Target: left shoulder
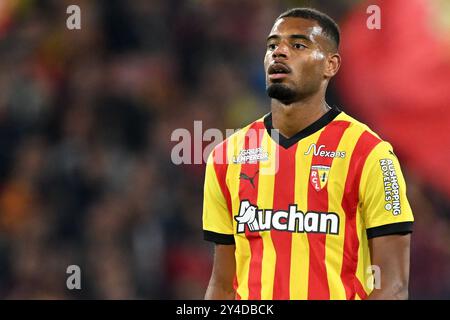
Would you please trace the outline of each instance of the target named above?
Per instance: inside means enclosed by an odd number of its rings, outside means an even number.
[[[341,111],[338,116],[333,120],[336,121],[349,122],[348,129],[346,130],[350,130],[356,132],[354,133],[360,132],[361,134],[365,132],[370,135],[377,139],[382,140],[378,134],[372,130],[369,126],[362,122],[342,111]]]
[[[357,120],[351,116],[342,111],[334,120],[334,122],[346,122],[348,126],[347,131],[353,141],[354,138],[355,144],[355,152],[365,154],[366,157],[370,155],[377,157],[395,156],[392,145],[387,141],[383,140],[376,132],[372,130],[369,126],[362,122]]]

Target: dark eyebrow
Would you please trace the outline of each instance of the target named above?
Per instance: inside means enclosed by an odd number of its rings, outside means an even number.
[[[288,38],[293,39],[301,39],[305,40],[309,42],[313,42],[309,39],[309,37],[303,34],[293,34],[288,36],[290,37]],[[270,35],[267,39],[267,41],[274,40],[279,40],[281,37],[278,35]]]

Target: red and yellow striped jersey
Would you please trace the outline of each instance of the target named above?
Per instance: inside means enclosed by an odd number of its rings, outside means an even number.
[[[389,234],[408,233],[412,231],[413,215],[406,196],[406,187],[399,164],[390,144],[382,140],[365,125],[336,109],[332,109],[314,123],[290,138],[275,134],[270,113],[237,132],[215,148],[209,157],[206,169],[204,192],[203,227],[205,240],[221,244],[235,244],[236,272],[235,286],[237,299],[365,299],[370,292],[372,275],[368,239]]]

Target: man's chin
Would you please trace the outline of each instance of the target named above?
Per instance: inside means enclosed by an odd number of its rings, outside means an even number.
[[[284,104],[289,104],[295,101],[298,93],[287,85],[282,83],[270,83],[266,88],[266,92],[270,98],[278,100]]]

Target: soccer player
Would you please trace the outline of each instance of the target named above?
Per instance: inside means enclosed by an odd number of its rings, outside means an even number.
[[[212,275],[205,295],[207,299],[408,299],[410,240],[413,217],[406,195],[406,188],[398,160],[391,146],[365,125],[336,108],[330,108],[325,101],[325,93],[329,81],[338,72],[341,62],[338,50],[340,36],[338,26],[330,17],[314,9],[296,8],[281,14],[276,20],[267,39],[267,47],[264,61],[267,94],[271,99],[271,112],[237,132],[214,149],[207,162],[204,191],[203,228],[205,240],[216,243]]]

